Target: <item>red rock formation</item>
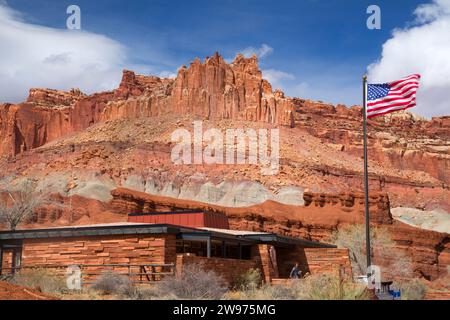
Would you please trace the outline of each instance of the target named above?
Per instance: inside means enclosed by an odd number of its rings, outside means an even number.
[[[370,120],[368,133],[369,141],[369,154],[370,160],[385,164],[385,165],[404,169],[419,170],[429,173],[434,177],[448,184],[450,183],[450,177],[448,171],[450,148],[449,140],[450,136],[450,116],[436,117],[429,121],[405,112],[399,112]],[[296,125],[306,127],[312,135],[322,138],[323,142],[341,145],[343,151],[353,154],[362,155],[361,107],[347,108],[340,105],[336,106],[299,99],[294,99],[296,106]]]
[[[0,105],[0,156],[12,156],[43,145],[70,133],[81,131],[97,123],[112,120],[170,115],[196,115],[203,118],[245,120],[292,125],[320,139],[321,143],[336,150],[332,157],[349,155],[359,158],[362,154],[361,108],[356,106],[349,108],[342,105],[333,105],[296,98],[288,98],[280,91],[273,91],[269,83],[263,79],[255,57],[247,59],[240,55],[229,65],[219,55],[215,55],[202,62],[198,58],[188,67],[181,67],[175,79],[161,79],[156,77],[135,75],[132,71],[124,71],[122,81],[116,90],[86,96],[76,90],[65,92],[46,89],[32,89],[26,103],[16,105],[6,104]],[[446,200],[449,188],[450,177],[447,172],[450,162],[450,117],[436,117],[429,121],[406,113],[395,113],[369,122],[370,189],[388,191],[393,204],[431,209],[438,207],[450,211],[450,206]],[[353,190],[361,190],[361,177],[359,172],[345,167],[329,166],[322,160],[329,155],[325,154],[317,161],[310,161],[309,165],[316,174],[325,176],[330,183],[337,186],[343,183]],[[285,132],[284,136],[295,136],[302,132],[293,129]],[[402,179],[392,177],[399,171],[405,172]],[[387,170],[374,170],[378,166]],[[304,145],[296,145],[296,150]]]
[[[182,114],[194,114],[207,119],[215,118],[240,119],[273,123],[293,126],[293,104],[281,94],[273,92],[270,84],[262,78],[262,74],[258,67],[256,55],[248,59],[239,54],[229,66],[217,52],[213,57],[207,58],[203,64],[197,58],[188,68],[184,67],[180,68],[174,86],[172,101],[173,108]]]
[[[216,53],[213,57],[206,59],[203,64],[198,58],[188,67],[180,68],[176,79],[162,79],[157,77],[136,75],[131,71],[125,70],[119,88],[113,91],[86,96],[78,90],[68,92],[46,89],[31,89],[27,101],[18,105],[4,104],[0,105],[0,156],[11,156],[40,146],[72,132],[82,130],[96,123],[108,120],[154,116],[174,113],[179,115],[192,114],[208,119],[239,119],[265,122],[289,126],[293,126],[293,103],[280,92],[273,92],[270,84],[262,78],[262,74],[258,67],[256,56],[248,59],[239,54],[231,64],[226,63],[221,56]]]
[[[70,106],[86,96],[78,89],[73,89],[68,92],[50,89],[45,89],[33,88],[29,90],[29,95],[26,102],[30,103],[34,103],[36,105],[40,105],[46,107],[53,107],[55,108],[63,106]]]

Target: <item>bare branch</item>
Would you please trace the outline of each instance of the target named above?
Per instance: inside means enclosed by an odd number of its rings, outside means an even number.
[[[32,180],[27,179],[14,188],[5,191],[9,197],[9,201],[0,196],[0,222],[7,223],[9,230],[15,230],[19,224],[32,217],[36,208],[40,206],[44,201],[44,197],[42,193],[37,191]]]

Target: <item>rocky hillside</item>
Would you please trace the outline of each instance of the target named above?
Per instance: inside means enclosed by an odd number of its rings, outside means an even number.
[[[31,89],[27,101],[18,105],[0,104],[0,155],[4,160],[1,164],[4,177],[13,174],[20,174],[20,165],[30,169],[30,160],[40,156],[47,159],[60,156],[53,169],[61,162],[60,170],[67,172],[83,167],[79,162],[85,163],[110,153],[109,166],[93,171],[115,171],[102,179],[110,190],[114,186],[124,183],[133,188],[156,191],[175,196],[183,195],[182,185],[171,185],[175,168],[166,159],[171,148],[170,133],[177,127],[193,128],[190,121],[196,118],[210,120],[207,126],[225,129],[231,127],[250,127],[257,128],[281,125],[281,171],[275,178],[262,178],[251,165],[234,168],[221,168],[225,177],[230,172],[235,180],[258,180],[271,193],[252,183],[256,199],[242,202],[242,206],[268,199],[277,199],[273,192],[295,197],[301,204],[301,190],[306,189],[322,192],[338,192],[350,189],[361,190],[362,149],[361,107],[336,106],[297,98],[285,97],[281,91],[272,89],[270,84],[263,79],[255,57],[247,59],[240,55],[229,65],[217,54],[202,62],[198,58],[187,67],[181,67],[175,79],[163,79],[151,76],[141,76],[124,70],[122,81],[117,89],[88,96],[75,89],[68,92],[46,89]],[[426,120],[407,113],[398,113],[369,122],[370,185],[372,190],[387,191],[394,206],[404,206],[430,210],[439,209],[450,211],[449,204],[450,117],[443,117]],[[159,173],[155,179],[135,162],[128,168],[115,168],[126,164],[130,154],[142,158],[144,152],[162,165],[169,177],[162,182]],[[194,187],[226,195],[229,185],[217,185],[224,181],[202,176],[202,169],[197,167],[200,172],[193,177],[201,184]],[[179,173],[186,178],[189,167]],[[205,173],[215,172],[217,168],[208,168]],[[208,196],[197,200],[215,201]],[[146,161],[142,161],[142,167],[148,168]],[[280,191],[279,185],[288,187]],[[42,146],[36,153],[32,151]],[[75,155],[78,160],[69,158]]]

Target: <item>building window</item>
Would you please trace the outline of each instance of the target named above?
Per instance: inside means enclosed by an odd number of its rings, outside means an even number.
[[[225,246],[222,241],[217,241],[213,240],[211,243],[211,257],[215,257],[231,259],[251,260],[251,245],[239,245],[235,243],[225,243]],[[207,246],[206,241],[196,241],[178,240],[176,244],[176,254],[187,253],[194,254],[198,256],[205,257],[207,256]]]

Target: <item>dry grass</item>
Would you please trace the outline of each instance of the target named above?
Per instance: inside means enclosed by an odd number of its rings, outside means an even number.
[[[418,279],[413,279],[409,281],[395,282],[392,287],[393,288],[401,291],[401,299],[404,300],[422,300],[424,299],[427,292],[427,287],[423,282]]]
[[[35,269],[23,270],[13,276],[10,280],[11,283],[21,286],[29,287],[45,293],[52,294],[50,295],[60,296],[69,292],[66,285],[65,278],[61,276],[50,270],[41,268]]]
[[[181,275],[166,278],[149,286],[135,286],[127,276],[109,272],[100,276],[93,285],[78,291],[71,291],[67,289],[64,278],[44,269],[29,270],[15,275],[10,281],[15,284],[35,288],[42,292],[58,296],[63,299],[92,300],[110,300],[125,299],[142,300],[209,299],[214,300],[225,299],[248,300],[365,300],[371,298],[364,285],[340,278],[336,275],[330,274],[313,275],[302,279],[294,280],[286,285],[274,285],[262,284],[260,271],[256,269],[250,270],[243,274],[239,279],[239,284],[233,290],[229,291],[223,279],[214,272],[204,270],[201,265],[192,264],[185,267]],[[418,287],[416,282],[401,283],[402,295],[403,299],[418,299],[423,297],[422,287]]]
[[[103,295],[117,295],[125,297],[133,297],[136,293],[136,289],[129,277],[125,275],[119,274],[112,272],[107,272],[98,277],[95,282],[92,286],[92,289],[99,291]]]
[[[252,268],[244,273],[237,279],[235,287],[236,290],[246,290],[255,289],[261,287],[262,283],[262,277],[261,273],[259,269],[254,269]]]
[[[364,285],[358,284],[348,280],[341,280],[338,276],[327,274],[315,275],[305,278],[291,281],[289,285],[264,285],[258,288],[252,288],[245,290],[240,290],[229,292],[226,296],[227,299],[257,300],[367,300],[371,298]]]
[[[224,279],[211,270],[205,270],[201,265],[195,264],[191,264],[183,267],[183,270],[181,274],[176,276],[166,278],[159,282],[153,287],[145,290],[141,290],[138,294],[140,299],[158,299],[162,298],[167,299],[209,299],[214,300],[221,299],[228,290]]]

